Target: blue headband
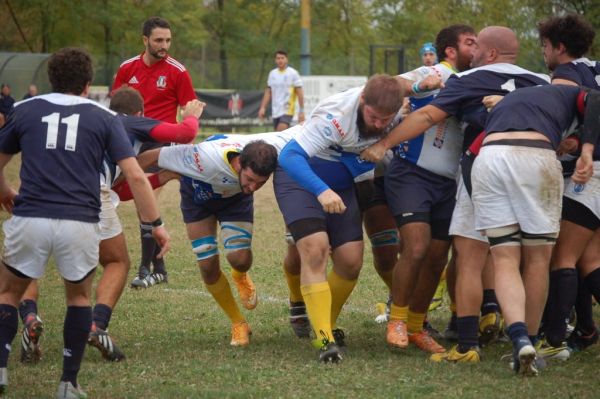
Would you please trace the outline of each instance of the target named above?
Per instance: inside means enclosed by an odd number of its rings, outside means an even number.
[[[428,42],[423,45],[419,52],[420,54],[420,56],[422,56],[426,53],[430,53],[429,52],[436,54],[436,49],[433,44],[434,43]]]

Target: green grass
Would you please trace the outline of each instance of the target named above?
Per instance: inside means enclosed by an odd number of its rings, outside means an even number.
[[[142,291],[126,289],[112,319],[110,330],[128,357],[123,363],[106,363],[95,348],[88,347],[78,380],[92,398],[253,398],[272,397],[295,398],[345,397],[406,398],[432,397],[445,398],[501,398],[524,397],[589,398],[600,397],[600,383],[597,375],[600,353],[598,345],[564,363],[552,363],[538,378],[524,379],[516,377],[499,358],[510,350],[509,344],[499,344],[483,350],[484,361],[479,365],[439,365],[430,363],[425,354],[413,348],[400,352],[389,351],[384,342],[384,325],[374,324],[375,303],[386,298],[384,286],[374,272],[370,255],[365,256],[365,265],[356,289],[342,313],[340,323],[347,335],[348,351],[341,365],[324,365],[317,363],[315,351],[309,342],[297,339],[287,323],[287,291],[281,265],[285,250],[283,223],[269,184],[256,194],[253,278],[259,290],[259,306],[253,311],[244,311],[254,332],[249,348],[230,348],[230,325],[203,286],[179,214],[177,184],[171,183],[163,191],[160,198],[162,213],[174,241],[167,259],[170,282]],[[9,364],[9,398],[45,398],[54,396],[61,370],[62,327],[65,308],[61,281],[54,268],[50,266],[41,284],[40,312],[45,322],[46,330],[42,340],[44,357],[38,365],[24,365],[19,362],[20,348],[19,334],[15,340]],[[132,204],[126,203],[119,208],[127,237],[132,263],[130,279],[134,276],[139,249],[138,228]],[[447,303],[430,315],[434,325],[443,330],[448,316]],[[15,179],[15,161],[10,176]]]

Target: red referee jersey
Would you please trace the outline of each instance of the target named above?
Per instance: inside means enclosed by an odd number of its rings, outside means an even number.
[[[113,91],[124,85],[129,86],[139,91],[144,100],[144,116],[170,123],[177,123],[177,106],[184,106],[187,102],[196,98],[189,73],[183,65],[173,58],[168,56],[149,67],[143,61],[143,53],[123,62],[118,70],[113,87]]]

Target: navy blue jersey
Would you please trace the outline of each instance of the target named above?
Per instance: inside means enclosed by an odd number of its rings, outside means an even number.
[[[453,75],[446,81],[445,86],[431,103],[433,105],[458,119],[469,126],[469,130],[475,135],[483,130],[488,113],[482,102],[483,97],[490,95],[505,95],[519,88],[548,84],[550,80],[548,75],[534,73],[512,64],[498,63],[476,68]],[[465,136],[465,146],[468,147],[474,138]]]
[[[490,113],[486,123],[485,130],[487,135],[497,132],[524,131],[534,131],[544,134],[551,142],[555,150],[558,146],[563,134],[568,130],[578,116],[577,100],[581,91],[580,87],[567,85],[546,85],[519,89],[506,95],[494,108]]]
[[[578,85],[594,89],[600,89],[600,66],[596,61],[592,61],[586,58],[580,58],[573,61],[563,64],[557,66],[552,75],[552,79],[562,79],[569,80],[578,84]]]
[[[151,135],[152,129],[161,123],[161,121],[140,116],[134,116],[123,114],[119,114],[118,117],[121,121],[124,127],[130,143],[135,155],[139,154],[143,143],[156,141]],[[106,183],[110,186],[119,175],[120,172],[117,168],[116,162],[107,154],[106,155],[101,172],[105,179]]]
[[[105,152],[115,161],[134,156],[133,151],[121,122],[114,113],[94,102],[79,96],[53,93],[36,97],[16,103],[14,108],[0,134],[0,152],[8,154],[22,153],[22,162],[20,174],[21,185],[15,201],[14,214],[26,217],[39,217],[75,220],[86,222],[98,222],[100,207],[100,178],[99,173]]]

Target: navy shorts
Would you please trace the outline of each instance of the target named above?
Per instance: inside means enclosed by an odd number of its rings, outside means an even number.
[[[296,242],[302,238],[317,231],[324,231],[328,234],[330,246],[334,249],[348,242],[357,241],[362,241],[362,222],[354,187],[344,190],[336,191],[343,201],[347,208],[343,214],[332,214],[324,212],[321,205],[315,196],[301,187],[278,166],[274,176],[273,184],[278,205],[283,215],[285,223]],[[307,219],[314,220],[318,223],[313,223],[312,230],[305,234],[294,228],[295,223]]]
[[[391,211],[395,218],[398,227],[411,222],[424,222],[430,224],[433,239],[449,240],[448,231],[455,203],[456,189],[456,184],[455,180],[432,173],[410,162],[396,156],[391,162],[385,176],[386,197]]]
[[[387,205],[387,200],[385,195],[384,182],[384,176],[374,177],[374,180],[369,180],[358,183],[355,184],[355,188],[359,206],[361,212],[364,212],[373,207],[379,205]]]
[[[194,187],[189,183],[181,181],[180,186],[181,201],[180,206],[183,217],[184,223],[191,223],[203,220],[214,215],[219,222],[230,221],[236,221],[253,223],[253,196],[251,195],[240,193],[231,197],[223,198],[210,199],[199,202],[194,201]]]

